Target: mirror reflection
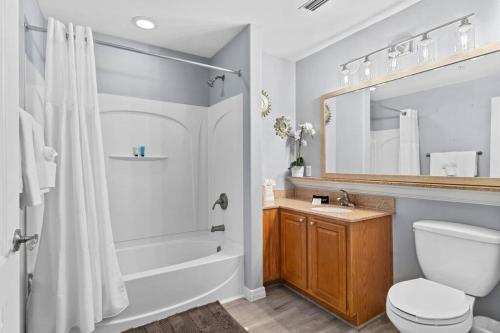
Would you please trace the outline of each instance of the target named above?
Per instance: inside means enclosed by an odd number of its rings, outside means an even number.
[[[500,177],[500,54],[493,53],[423,73],[327,99],[324,105],[325,173],[397,175],[461,177]]]

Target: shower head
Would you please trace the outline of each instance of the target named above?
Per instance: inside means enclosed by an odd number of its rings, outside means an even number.
[[[220,75],[210,79],[207,82],[207,84],[211,87],[213,87],[215,82],[220,79],[221,80],[224,82],[225,80],[225,75]]]
[[[216,81],[220,79],[222,82],[221,98],[222,96],[223,98],[225,94],[224,91],[224,87],[225,75],[219,75],[214,78],[209,79],[207,82],[208,85],[212,88],[213,88]]]

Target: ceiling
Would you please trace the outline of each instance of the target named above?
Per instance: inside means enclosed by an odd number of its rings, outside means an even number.
[[[421,0],[331,0],[315,12],[298,10],[299,5],[306,1],[294,0],[184,0],[177,1],[163,0],[38,0],[45,17],[52,16],[66,22],[91,26],[95,31],[210,58],[249,23],[255,24],[262,29],[263,39],[263,52],[296,61],[328,45],[408,7]],[[157,23],[157,29],[145,31],[134,26],[131,22],[133,16],[149,16]]]

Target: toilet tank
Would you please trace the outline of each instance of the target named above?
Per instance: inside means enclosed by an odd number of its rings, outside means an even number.
[[[497,284],[500,279],[500,231],[463,224],[440,221],[427,220],[414,222],[413,226],[415,237],[416,250],[419,263],[426,278],[433,281],[461,290],[470,295],[480,297],[486,296]]]

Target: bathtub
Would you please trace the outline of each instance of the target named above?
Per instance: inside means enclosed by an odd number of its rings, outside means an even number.
[[[117,316],[105,320],[98,324],[95,333],[117,333],[132,327],[136,327],[194,307],[218,300],[225,301],[242,297],[243,275],[243,251],[241,245],[215,238],[214,234],[204,232],[172,237],[165,239],[136,241],[125,244],[117,245],[117,252],[118,258],[128,293],[130,306]]]

